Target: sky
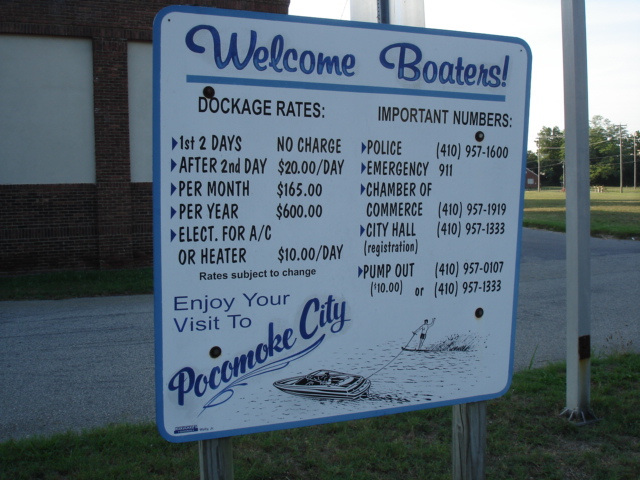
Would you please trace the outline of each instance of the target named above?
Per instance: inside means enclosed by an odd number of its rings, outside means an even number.
[[[532,52],[532,85],[531,89],[528,150],[535,150],[534,140],[542,127],[564,127],[562,38],[561,13],[561,0],[424,0],[426,28],[501,35],[521,38],[529,44]],[[630,133],[640,129],[640,0],[586,0],[588,86],[589,92],[589,117],[600,115],[616,124],[625,125]],[[291,0],[289,13],[293,15],[350,20],[350,0]]]

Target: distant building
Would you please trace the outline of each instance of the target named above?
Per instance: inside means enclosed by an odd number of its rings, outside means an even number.
[[[527,168],[526,170],[525,185],[525,189],[537,189],[538,187],[538,183],[539,179],[537,174],[531,170]]]
[[[157,12],[167,5],[191,3],[182,1],[136,0],[16,0],[0,2],[0,224],[0,274],[60,270],[151,266],[152,256],[152,124],[151,114],[152,96],[152,23]],[[202,0],[192,3],[203,6],[287,14],[289,0]]]

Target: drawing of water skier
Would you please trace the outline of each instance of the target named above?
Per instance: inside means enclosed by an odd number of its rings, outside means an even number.
[[[409,351],[427,351],[427,349],[423,348],[427,335],[428,330],[434,325],[436,319],[432,318],[431,320],[425,319],[423,323],[417,329],[413,331],[413,335],[404,347],[402,347],[402,350]],[[416,348],[409,348],[409,345],[416,336],[418,334],[418,343]]]

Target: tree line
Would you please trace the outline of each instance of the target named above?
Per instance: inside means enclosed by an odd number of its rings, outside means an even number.
[[[625,125],[616,124],[598,114],[591,119],[589,131],[589,150],[590,184],[594,186],[619,186],[621,172],[624,186],[634,186],[634,166],[640,146],[640,131],[630,133]],[[564,186],[565,139],[563,130],[557,127],[543,127],[538,133],[536,141],[536,151],[529,150],[527,157],[527,167],[537,174],[538,168],[538,158],[540,162],[540,174],[541,186]]]

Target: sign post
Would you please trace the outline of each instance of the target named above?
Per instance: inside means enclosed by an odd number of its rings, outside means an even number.
[[[234,480],[232,437],[225,438],[220,438],[198,441],[199,452],[200,474],[201,480]]]
[[[530,75],[530,51],[519,39],[353,22],[345,22],[190,7],[170,7],[159,13],[154,25],[154,201],[157,422],[161,435],[173,442],[202,440],[486,400],[507,391],[512,372]]]

